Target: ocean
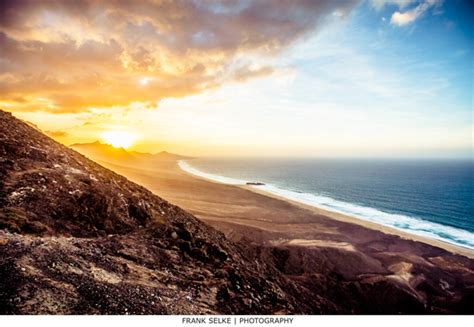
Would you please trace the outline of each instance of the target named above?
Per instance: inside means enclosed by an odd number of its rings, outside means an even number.
[[[205,158],[179,161],[180,168],[188,172],[217,182],[242,186],[248,182],[258,182],[266,184],[253,187],[299,202],[398,229],[409,233],[443,241],[466,248],[474,249],[474,162],[470,160],[406,160],[322,159],[226,159]]]

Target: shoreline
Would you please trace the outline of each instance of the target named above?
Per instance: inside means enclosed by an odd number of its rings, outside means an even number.
[[[275,199],[286,202],[303,209],[308,210],[315,214],[346,223],[353,224],[384,233],[397,236],[403,239],[424,243],[433,246],[441,248],[449,252],[465,256],[471,259],[474,259],[474,250],[453,244],[445,241],[414,234],[396,228],[373,222],[349,215],[328,210],[312,205],[307,204],[284,197],[265,190],[260,189],[251,185],[231,184],[221,182],[192,173],[182,168],[179,163],[181,160],[176,161],[176,166],[184,173],[190,177],[198,179],[218,185],[226,185],[231,187],[235,187]],[[227,179],[231,180],[231,178],[223,177]]]
[[[241,186],[237,186],[255,193],[260,194],[280,200],[288,202],[294,205],[311,211],[317,214],[321,215],[340,221],[361,226],[366,228],[401,237],[403,239],[415,241],[442,248],[452,253],[463,255],[472,259],[474,259],[474,251],[443,241],[409,233],[395,228],[375,223],[351,216],[327,210],[306,204],[273,194],[273,193],[243,185]]]

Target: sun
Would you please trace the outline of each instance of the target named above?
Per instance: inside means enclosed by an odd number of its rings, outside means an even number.
[[[152,79],[149,77],[143,77],[139,79],[139,84],[142,86],[146,86],[150,83]]]
[[[113,147],[120,148],[127,148],[133,145],[137,138],[136,134],[126,131],[106,131],[101,134],[101,138],[108,144],[112,145]]]

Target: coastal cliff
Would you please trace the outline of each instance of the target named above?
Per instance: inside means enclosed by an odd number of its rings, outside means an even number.
[[[297,293],[297,289],[272,267],[246,258],[243,251],[221,233],[201,222],[190,214],[167,202],[152,193],[56,142],[8,113],[0,111],[0,314],[156,314],[279,313],[302,312],[294,296],[288,296],[288,289]]]
[[[432,263],[415,266],[394,264],[398,278],[370,259],[358,257],[356,252],[288,245],[272,246],[251,242],[247,239],[230,241],[223,233],[204,223],[187,212],[123,177],[49,138],[40,131],[0,110],[0,314],[297,314],[348,313],[472,313],[474,276],[472,260],[460,257],[446,259],[445,265],[451,266],[449,272]],[[419,277],[408,284],[403,278],[407,274]],[[353,271],[365,271],[364,276],[355,275]],[[441,264],[443,257],[439,254],[437,261]]]

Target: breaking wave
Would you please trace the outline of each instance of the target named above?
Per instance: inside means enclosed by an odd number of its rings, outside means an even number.
[[[309,193],[305,193],[283,189],[270,184],[251,186],[253,187],[290,200],[311,206],[346,215],[385,226],[394,228],[412,234],[442,241],[465,248],[474,249],[474,233],[464,230],[404,215],[384,212],[377,209],[360,205],[341,201],[325,196]],[[186,162],[182,160],[177,163],[181,169],[191,174],[220,183],[234,185],[245,185],[247,181],[217,175],[203,172],[193,167]]]

